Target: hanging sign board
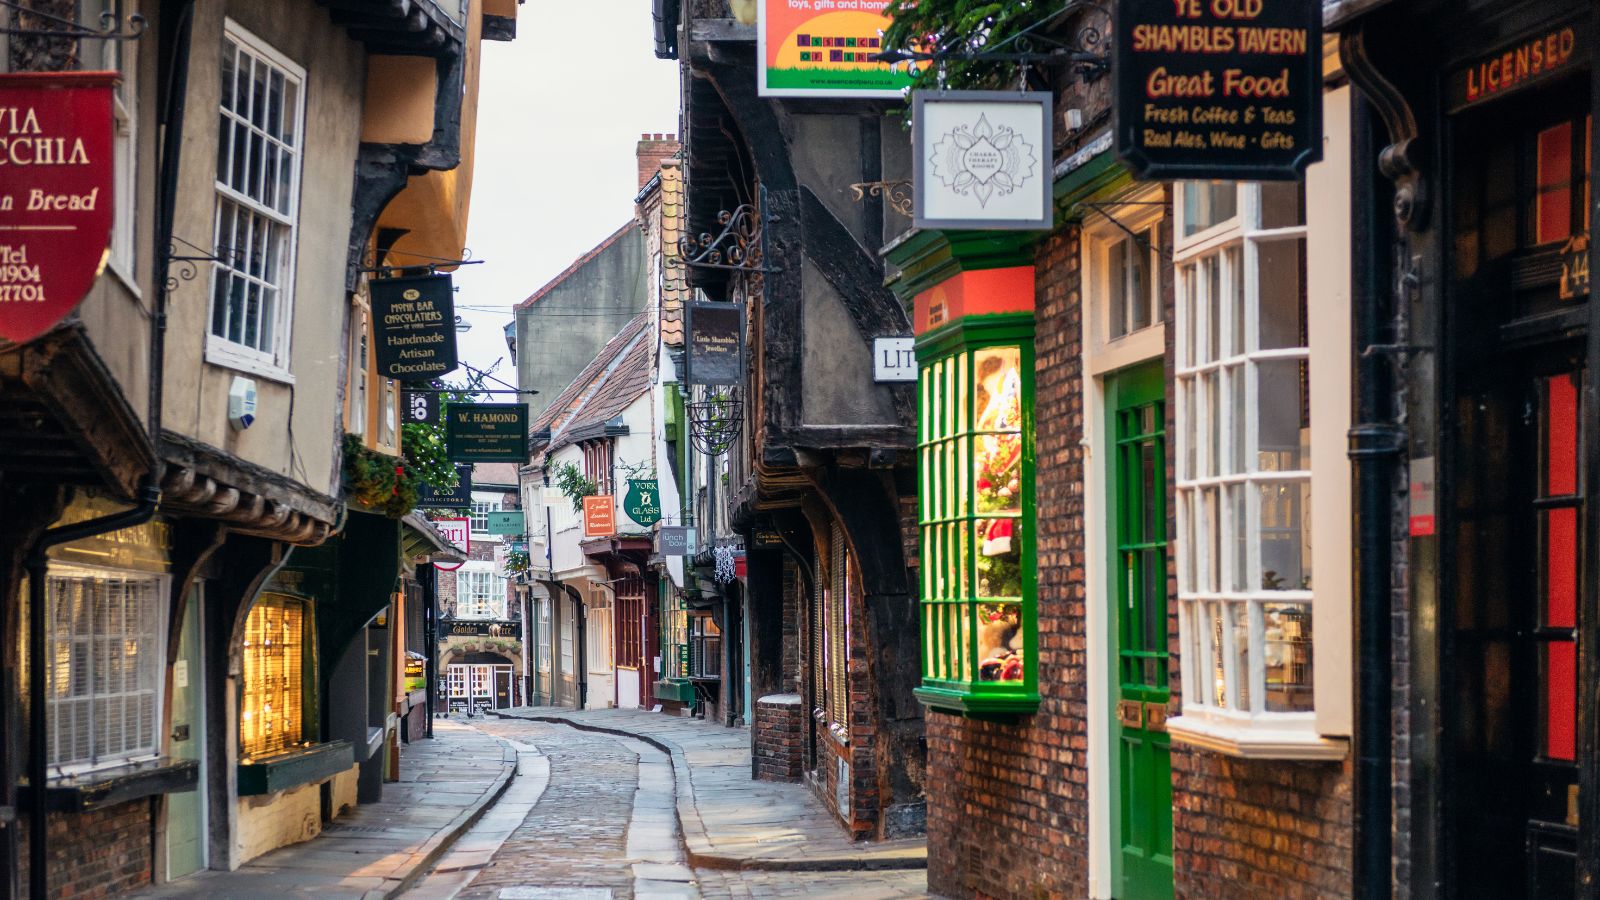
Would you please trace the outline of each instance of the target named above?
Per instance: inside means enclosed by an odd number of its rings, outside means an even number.
[[[892,22],[885,14],[890,0],[760,0],[757,29],[758,89],[761,96],[874,98],[898,99],[913,80],[903,65],[897,70],[872,58],[882,51],[882,33]]]
[[[525,463],[529,457],[527,440],[528,409],[526,404],[451,404],[445,414],[447,434],[447,457],[453,461]]]
[[[687,369],[687,383],[691,385],[721,386],[742,384],[744,374],[743,338],[745,321],[743,307],[737,304],[706,301],[693,301],[687,304],[687,327],[689,338]]]
[[[494,535],[521,535],[524,531],[524,513],[520,510],[508,510],[506,511],[491,511],[487,513],[487,533]]]
[[[441,376],[457,369],[457,354],[452,279],[448,274],[371,280],[367,284],[371,301],[377,370],[381,377],[418,381]]]
[[[659,483],[657,479],[630,479],[624,499],[624,510],[631,519],[640,525],[647,527],[654,525],[661,517],[659,490]]]
[[[439,490],[424,482],[420,487],[418,506],[424,508],[450,509],[455,508],[469,508],[471,504],[472,466],[456,466],[457,484],[454,489]]]
[[[520,639],[522,634],[521,621],[474,620],[446,622],[442,627],[446,637],[462,636],[493,637]]]
[[[1052,97],[1048,92],[952,91],[913,93],[914,225],[926,229],[1049,230],[1053,223],[1050,164],[1052,141],[1051,121]]]
[[[440,395],[432,392],[402,390],[402,419],[405,424],[419,424],[436,425],[440,423]]]
[[[693,528],[689,526],[674,526],[664,525],[657,531],[657,551],[662,557],[675,556],[687,556],[692,553],[695,541]]]
[[[617,523],[615,513],[615,495],[591,495],[583,498],[583,524],[585,537],[608,537],[617,534]]]
[[[1295,180],[1322,155],[1322,4],[1316,0],[1116,0],[1114,54],[1116,145],[1118,154],[1138,178],[1149,180]]]
[[[0,74],[0,235],[0,338],[20,343],[34,339],[60,322],[82,300],[104,267],[113,219],[114,163],[112,128],[112,91],[118,75],[110,72]]]
[[[918,375],[914,346],[915,339],[908,337],[880,337],[874,339],[874,381],[879,382],[916,382]]]
[[[463,554],[470,553],[470,518],[442,518],[432,520],[435,527],[447,541],[461,549]],[[435,567],[444,571],[454,571],[460,568],[464,563],[447,564],[435,562]]]

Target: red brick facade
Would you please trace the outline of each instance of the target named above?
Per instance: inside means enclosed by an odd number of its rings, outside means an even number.
[[[798,782],[802,777],[804,758],[804,718],[803,703],[798,694],[779,694],[757,699],[753,734],[755,778],[762,780],[784,782]]]
[[[145,798],[84,813],[52,813],[49,817],[47,846],[50,894],[61,900],[118,896],[151,883],[153,807],[160,798]],[[21,883],[27,884],[28,832],[26,816],[19,816],[17,826],[20,836],[18,854]]]

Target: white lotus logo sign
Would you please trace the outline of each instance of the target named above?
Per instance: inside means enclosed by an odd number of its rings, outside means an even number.
[[[1035,176],[1038,165],[1037,149],[1009,126],[993,127],[983,113],[974,126],[962,125],[946,133],[934,146],[929,159],[933,173],[950,191],[963,196],[974,196],[984,208],[996,192],[1005,197],[1020,188]]]

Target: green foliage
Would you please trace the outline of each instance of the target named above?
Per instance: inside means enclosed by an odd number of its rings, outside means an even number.
[[[981,0],[892,0],[886,12],[894,21],[884,34],[885,49],[916,50],[929,53],[970,52],[997,45],[1020,32],[1053,17],[1069,4],[1064,0],[1009,0],[1005,2],[985,2]],[[1017,67],[1015,63],[952,60],[946,63],[947,86],[952,89],[993,88],[1016,83]],[[937,63],[917,63],[916,89],[926,90],[937,87]]]
[[[375,451],[367,447],[359,436],[346,434],[344,441],[344,482],[351,498],[363,508],[398,519],[414,509],[418,500],[419,482],[416,474],[402,459]]]
[[[507,553],[505,559],[505,570],[509,573],[517,573],[529,571],[530,566],[530,554],[524,550],[514,550]]]
[[[443,427],[416,423],[409,423],[403,426],[402,453],[421,481],[440,491],[448,491],[456,486],[458,478],[454,463],[449,460]]]
[[[582,508],[582,501],[584,497],[598,495],[599,487],[597,483],[585,477],[577,466],[569,462],[559,463],[552,469],[556,488],[571,501],[574,512],[580,512]]]

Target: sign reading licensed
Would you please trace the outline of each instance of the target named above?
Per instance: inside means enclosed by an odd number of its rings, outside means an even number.
[[[1543,32],[1488,57],[1477,60],[1453,73],[1448,90],[1448,106],[1452,112],[1483,102],[1501,97],[1543,81],[1548,78],[1572,70],[1589,56],[1588,46],[1579,39],[1577,30],[1570,25]]]
[[[38,337],[59,322],[82,300],[105,265],[113,218],[114,156],[112,149],[112,90],[118,75],[108,72],[0,74],[0,338],[21,343]]]
[[[431,379],[454,371],[458,365],[451,275],[438,275],[373,280],[369,283],[374,325],[376,362],[379,375],[386,378],[414,381]]]
[[[1118,0],[1115,13],[1116,143],[1118,153],[1141,179],[1294,180],[1322,156],[1322,53],[1320,0]]]

